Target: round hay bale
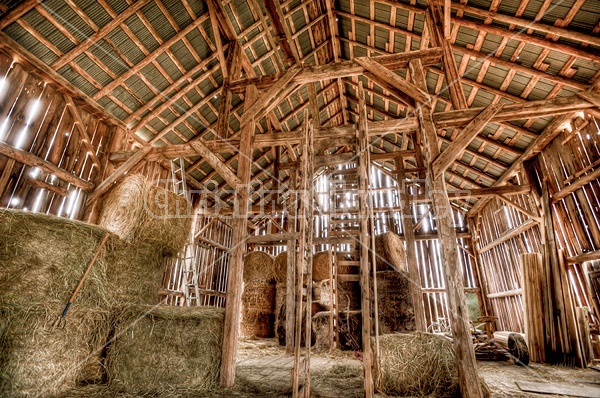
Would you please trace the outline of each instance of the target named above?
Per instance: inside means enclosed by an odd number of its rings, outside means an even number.
[[[313,282],[312,285],[312,297],[313,301],[320,301],[322,292],[321,291],[321,286],[322,282]]]
[[[407,273],[394,271],[382,271],[376,273],[377,278],[379,326],[381,334],[387,334],[397,332],[411,332],[416,330],[415,321],[414,310],[410,288],[410,281]]]
[[[189,204],[186,199],[172,192],[154,185],[138,174],[134,174],[127,177],[119,184],[111,190],[104,201],[103,207],[99,220],[99,225],[114,233],[128,242],[146,241],[156,245],[167,255],[175,255],[185,244],[189,238],[192,218],[189,211]]]
[[[362,311],[340,311],[338,316],[339,324],[339,341],[341,350],[345,350],[362,351]]]
[[[384,394],[400,396],[460,397],[457,368],[452,344],[447,338],[437,335],[418,332],[410,334],[392,334],[380,336],[379,342],[381,357],[373,361],[380,366],[376,370],[378,390]],[[489,391],[486,385],[483,389]],[[485,382],[481,381],[483,387]]]
[[[275,258],[273,262],[273,276],[277,284],[286,284],[287,280],[287,251],[279,253]]]
[[[376,236],[375,240],[376,262],[376,267],[377,271],[385,271],[391,269],[398,271],[407,271],[406,256],[404,248],[404,244],[399,236],[392,232],[387,232],[383,234]]]
[[[143,203],[147,185],[145,177],[139,174],[132,174],[116,185],[104,199],[103,204],[103,208],[98,221],[99,225],[125,240],[131,241],[135,238],[139,228],[139,223],[143,216],[144,208]]]
[[[359,282],[353,281],[338,281],[337,288],[338,307],[340,311],[345,310],[355,310],[360,309],[361,304],[360,299],[360,286]],[[320,282],[320,298],[319,302],[324,309],[331,309],[332,305],[332,300],[330,290],[331,280],[324,280]]]
[[[274,336],[275,314],[272,312],[266,312],[258,310],[245,310],[242,314],[240,322],[240,337],[245,338],[270,338]]]
[[[104,375],[101,355],[109,334],[110,318],[108,311],[93,307],[74,304],[68,312],[64,329],[53,325],[62,312],[65,304],[37,304],[28,306],[16,305],[0,305],[0,396],[54,396],[74,388],[80,383],[100,382]]]
[[[275,307],[275,294],[276,289],[274,284],[262,282],[249,282],[245,283],[242,295],[242,305],[244,310],[256,310],[269,313],[274,313]]]
[[[116,338],[109,348],[106,356],[109,385],[129,393],[135,393],[153,391],[168,391],[174,388],[185,388],[200,391],[212,390],[217,387],[221,357],[221,345],[223,333],[224,310],[205,307],[129,306],[119,310],[116,317],[114,334]]]
[[[274,258],[270,255],[262,251],[254,251],[247,254],[244,258],[244,263],[243,278],[244,282],[265,282],[269,283],[274,281],[273,268]]]
[[[280,309],[277,317],[276,332],[276,336],[280,345],[285,346],[286,340],[286,331],[285,327],[286,319],[286,304],[284,303]],[[306,324],[306,309],[303,305],[302,318],[301,346],[305,346]],[[314,333],[311,333],[311,347],[315,341],[315,337]]]
[[[328,252],[321,252],[313,254],[313,268],[312,277],[313,281],[318,282],[330,278],[331,274],[331,270],[332,264]]]
[[[330,339],[331,335],[330,320],[331,311],[322,311],[315,314],[312,319],[312,329],[315,336],[315,343],[313,348],[317,351],[324,351],[330,349]]]

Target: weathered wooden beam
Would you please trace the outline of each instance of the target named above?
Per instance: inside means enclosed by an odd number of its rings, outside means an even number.
[[[438,177],[457,159],[462,156],[463,152],[475,137],[480,134],[493,117],[501,111],[503,107],[503,104],[493,104],[484,109],[481,113],[471,120],[456,139],[433,161],[432,165],[434,177]]]
[[[502,234],[499,238],[491,242],[479,249],[480,254],[490,250],[507,241],[517,236],[538,224],[534,219],[528,219],[518,226],[511,229]]]
[[[340,61],[342,62],[303,67],[302,69],[292,81],[301,85],[317,81],[327,80],[346,77],[357,76],[364,74],[365,70],[364,68],[352,61]],[[395,54],[372,57],[371,58],[387,68],[392,70],[396,70],[406,68],[410,60],[416,58],[422,59],[424,65],[434,65],[440,62],[442,55],[442,51],[439,47],[430,49],[406,52]],[[269,75],[256,78],[245,79],[232,82],[231,87],[232,91],[239,93],[249,84],[254,84],[260,89],[265,89],[276,83],[280,79],[280,75]]]
[[[234,203],[234,211],[235,217],[231,225],[233,230],[231,255],[228,272],[227,291],[220,377],[220,386],[228,388],[233,387],[235,380],[235,370],[238,344],[241,301],[243,286],[243,258],[246,252],[246,246],[245,241],[248,237],[248,220],[247,216],[249,207],[249,186],[251,174],[252,152],[252,141],[254,133],[254,122],[246,124],[241,130],[240,139],[240,156],[238,160],[237,178],[242,182],[236,189],[236,195]],[[258,95],[256,87],[250,86],[246,89],[245,102],[249,104],[254,102]]]
[[[52,69],[57,70],[71,62],[79,55],[86,51],[101,40],[117,27],[126,21],[130,17],[136,13],[144,6],[150,2],[150,0],[139,0],[132,4],[122,13],[117,17],[109,22],[98,31],[86,40],[82,42],[73,49],[64,55],[52,64]]]
[[[16,161],[27,165],[31,167],[36,167],[47,173],[55,176],[60,179],[86,191],[91,191],[94,187],[94,183],[82,179],[73,174],[68,172],[49,162],[31,153],[11,146],[0,141],[0,154],[8,157]]]
[[[570,257],[567,258],[567,263],[570,264],[580,264],[588,261],[592,261],[599,260],[600,258],[600,250],[595,250],[597,251],[593,251]]]
[[[114,80],[105,86],[95,94],[94,93],[93,99],[97,100],[108,94],[114,89],[125,82],[125,81],[138,73],[173,45],[198,27],[209,18],[208,12],[195,20],[168,40],[163,43],[145,58]],[[147,0],[139,0],[134,4],[136,5],[141,2]],[[90,39],[89,39],[85,42],[79,45],[87,44]],[[65,57],[71,54],[70,51]],[[134,7],[128,9],[129,12]],[[59,61],[63,59],[62,57]]]
[[[97,167],[101,167],[99,159],[92,144],[91,139],[87,131],[79,113],[78,109],[75,105],[71,97],[67,95],[63,95],[65,101],[70,110],[75,122],[75,126],[78,130],[81,136],[83,144],[87,150],[90,157],[92,161]]]
[[[452,326],[453,342],[457,365],[460,390],[463,397],[470,398],[478,398],[482,397],[474,351],[472,343],[465,300],[462,272],[459,264],[456,243],[456,232],[454,228],[451,207],[443,176],[433,177],[433,169],[429,166],[427,174],[434,209],[437,219],[437,227],[440,235],[440,239],[446,289]],[[416,113],[419,120],[419,131],[423,144],[425,161],[429,163],[439,155],[436,129],[430,109],[426,106],[418,106]],[[419,59],[410,61],[410,70],[413,81],[416,86],[426,90],[426,84],[423,67]]]
[[[383,80],[404,94],[410,97],[414,101],[426,104],[430,104],[431,100],[429,93],[420,89],[411,83],[402,78],[378,62],[367,57],[359,57],[354,59],[355,62],[366,70]]]
[[[113,184],[120,178],[145,158],[148,153],[152,150],[153,147],[147,146],[140,149],[132,156],[114,171],[112,174],[99,184],[89,196],[86,202],[86,206],[89,206],[98,198],[112,188]]]
[[[36,73],[49,82],[57,89],[73,97],[81,99],[84,103],[86,108],[93,114],[100,119],[114,126],[120,127],[127,131],[126,125],[114,116],[109,113],[95,101],[74,85],[62,76],[35,57],[4,33],[0,31],[0,47],[20,63]],[[132,134],[130,135],[139,141],[139,137]]]
[[[246,239],[246,243],[255,243],[276,242],[286,242],[290,240],[294,240],[297,239],[298,235],[296,232],[290,232],[286,233],[273,234],[259,235],[252,235]]]
[[[559,192],[552,194],[552,203],[555,203],[566,197],[584,186],[600,178],[600,167],[574,181],[569,185],[562,188]]]
[[[244,127],[250,120],[258,119],[271,110],[280,102],[284,94],[292,86],[294,86],[293,79],[301,70],[300,66],[294,65],[286,71],[286,73],[272,86],[264,93],[260,97],[257,101],[250,105],[249,109],[245,109],[239,124]]]
[[[27,0],[24,1],[12,10],[3,16],[0,22],[0,30],[4,29],[16,21],[41,3],[44,0]]]
[[[361,294],[362,342],[363,364],[364,398],[372,398],[374,394],[373,365],[373,354],[371,344],[371,293],[369,257],[370,251],[370,236],[373,232],[369,228],[367,209],[368,208],[367,193],[369,182],[369,166],[367,156],[369,152],[366,101],[362,82],[359,82],[358,92],[359,104],[358,108],[359,118],[356,133],[358,160],[356,169],[358,180],[359,195],[360,253],[360,282]]]
[[[241,181],[230,168],[217,157],[217,155],[208,148],[201,142],[198,140],[189,142],[189,145],[195,150],[197,155],[199,155],[216,170],[218,174],[222,176],[225,180],[231,187],[236,188],[238,184],[241,184]]]

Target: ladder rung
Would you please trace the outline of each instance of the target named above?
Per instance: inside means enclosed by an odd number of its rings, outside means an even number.
[[[360,281],[360,275],[350,274],[338,274],[338,280],[343,281]]]
[[[360,261],[354,260],[338,260],[337,263],[338,266],[360,266]]]

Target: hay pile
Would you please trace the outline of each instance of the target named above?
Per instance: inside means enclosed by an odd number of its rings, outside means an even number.
[[[243,280],[245,283],[254,282],[263,282],[270,283],[275,281],[273,273],[274,258],[270,255],[262,251],[254,251],[245,255],[244,260]]]
[[[154,244],[166,255],[175,255],[188,241],[192,218],[191,219],[188,200],[170,191],[153,185],[142,176],[135,174],[127,177],[123,181],[110,191],[104,202],[99,221],[99,225],[112,232],[128,242],[137,242],[142,241]]]
[[[337,281],[338,307],[340,311],[345,310],[356,310],[361,308],[360,290],[361,291],[359,282],[353,281]],[[324,280],[320,282],[320,298],[319,302],[322,307],[326,309],[331,309],[332,304],[332,300],[330,292],[330,288],[331,280]]]
[[[315,343],[313,348],[317,351],[324,351],[330,349],[330,340],[331,334],[330,321],[330,317],[331,311],[322,311],[315,314],[312,318],[312,327],[313,333],[315,337]]]
[[[452,344],[449,340],[442,336],[417,332],[412,334],[398,334],[382,335],[379,340],[381,356],[379,360],[380,367],[376,370],[378,390],[384,394],[402,396],[460,397],[456,362]],[[489,390],[481,380],[484,396],[489,396]],[[379,362],[375,360],[375,365]]]
[[[275,285],[267,282],[249,282],[244,284],[244,290],[242,296],[242,314],[240,324],[240,333],[241,337],[250,338],[266,338],[273,337],[274,333],[275,317]]]
[[[203,307],[168,307],[128,306],[117,313],[115,325],[115,339],[109,348],[107,354],[107,366],[110,385],[130,393],[165,390],[176,388],[183,388],[204,391],[217,387],[220,364],[224,316],[223,310]]]
[[[391,231],[384,234],[376,236],[375,240],[376,262],[376,267],[377,271],[385,271],[391,269],[398,271],[407,271],[406,254],[404,248],[404,244],[399,236]]]
[[[109,333],[109,315],[106,310],[74,304],[69,311],[64,329],[52,326],[64,308],[64,304],[35,304],[33,305],[5,305],[0,308],[0,396],[39,396],[42,392],[44,396],[54,395],[75,387],[79,384],[101,380],[103,373],[100,361],[104,344]]]
[[[328,252],[321,252],[313,254],[313,268],[312,277],[313,281],[318,282],[330,278],[331,274],[331,270],[332,264]]]
[[[410,288],[410,281],[407,272],[387,271],[377,272],[378,307],[380,334],[387,334],[397,332],[410,332],[415,331],[415,321],[414,310]]]
[[[339,341],[341,350],[345,350],[362,351],[362,315],[361,311],[339,311]]]

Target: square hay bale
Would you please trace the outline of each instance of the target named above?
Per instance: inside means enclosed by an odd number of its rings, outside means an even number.
[[[54,323],[63,310],[64,305],[52,304],[41,304],[28,306],[6,305],[0,306],[0,396],[48,396],[58,394],[73,388],[80,384],[101,381],[104,373],[101,361],[101,356],[109,334],[110,322],[109,312],[98,308],[73,305],[66,316],[66,323],[64,327],[55,327]]]
[[[223,335],[224,310],[206,307],[128,306],[121,309],[115,316],[114,340],[108,350],[106,359],[110,386],[130,393],[139,393],[184,388],[196,391],[205,391],[217,388],[221,357],[221,347]]]
[[[93,225],[58,217],[26,212],[0,209],[0,255],[0,304],[28,305],[32,303],[66,303],[82,277],[88,265],[108,231]],[[109,307],[128,303],[145,304],[154,304],[158,302],[158,292],[161,285],[165,261],[160,248],[149,242],[126,242],[111,233],[76,298],[77,305]]]
[[[11,210],[0,210],[0,265],[0,303],[26,306],[32,303],[66,303],[80,280],[107,231],[95,226],[54,216]],[[109,292],[106,286],[106,271],[107,263],[101,259],[119,239],[113,235],[108,239],[99,259],[92,268],[77,298],[77,304],[86,305],[107,305]]]

